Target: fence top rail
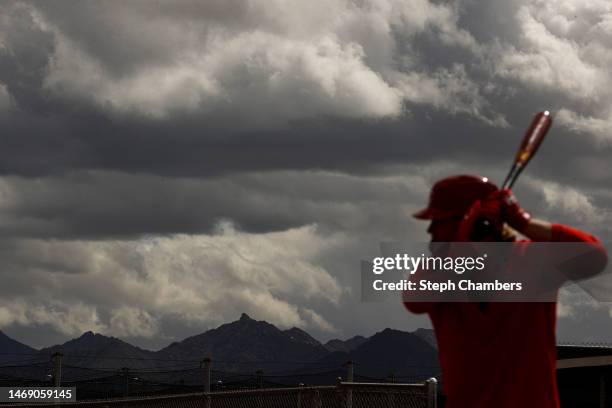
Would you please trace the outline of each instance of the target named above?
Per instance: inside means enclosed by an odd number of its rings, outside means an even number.
[[[205,394],[203,395],[212,395],[210,396],[221,395],[240,394],[242,395],[247,394],[278,393],[295,392],[313,390],[330,390],[338,388],[334,385],[326,385],[324,386],[310,386],[290,387],[272,388],[250,389],[238,390],[216,391]]]
[[[417,388],[423,388],[427,386],[426,383],[409,383],[411,384],[403,383],[369,383],[347,382],[340,382],[339,385],[343,387],[360,388],[395,388],[399,389],[404,388],[408,389]]]

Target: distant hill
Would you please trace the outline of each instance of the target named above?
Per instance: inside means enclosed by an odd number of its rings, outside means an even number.
[[[418,378],[439,374],[439,366],[437,350],[420,337],[414,334],[397,330],[387,329],[375,334],[358,347],[347,353],[335,351],[320,361],[333,367],[333,364],[340,365],[348,361],[354,361],[355,380],[363,376],[362,380],[367,381],[366,377],[378,379],[385,378],[392,374],[399,381],[411,381]],[[344,371],[342,377],[346,378]]]
[[[63,360],[64,364],[74,366],[98,369],[121,369],[122,367],[147,368],[157,364],[150,360],[155,358],[155,353],[150,351],[139,348],[121,340],[113,337],[109,337],[89,331],[77,338],[66,342],[62,344],[42,349],[38,353],[41,359],[49,360],[52,354],[58,352],[64,354]]]
[[[30,359],[38,350],[19,342],[7,336],[4,332],[0,331],[0,364],[4,365],[9,363],[22,361]]]
[[[282,332],[288,335],[291,340],[296,342],[305,344],[313,346],[321,346],[321,343],[315,339],[306,332],[296,327],[291,328]]]
[[[40,360],[35,349],[11,338],[4,333],[0,331],[0,379],[21,378],[43,378],[47,373],[44,368],[34,367]]]
[[[298,363],[303,362],[315,361],[328,354],[327,350],[317,341],[305,332],[296,328],[284,331],[265,321],[257,321],[242,313],[239,320],[172,344],[156,353],[159,358],[179,360],[192,359],[202,359],[211,355],[215,369],[219,369],[238,372],[253,372],[260,368],[267,371],[276,371],[294,368]]]
[[[346,340],[333,339],[324,344],[324,346],[329,352],[334,352],[338,351],[347,353],[355,349],[365,342],[367,338],[360,336],[355,336]]]

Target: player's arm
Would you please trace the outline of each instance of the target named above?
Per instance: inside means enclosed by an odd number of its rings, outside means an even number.
[[[532,241],[540,242],[544,242],[551,241],[553,237],[552,235],[553,225],[549,222],[532,218],[529,221],[520,232]]]
[[[502,190],[502,209],[505,221],[512,227],[532,241],[539,242],[566,242],[584,243],[588,245],[589,249],[581,259],[579,267],[574,267],[566,273],[566,277],[572,280],[584,279],[595,275],[603,271],[607,263],[607,251],[599,239],[592,235],[571,227],[532,218],[526,211],[521,208],[518,202],[510,190]]]

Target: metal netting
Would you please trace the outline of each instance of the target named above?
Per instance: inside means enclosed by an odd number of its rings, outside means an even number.
[[[151,397],[143,397],[89,401],[80,401],[67,403],[25,404],[0,404],[7,407],[19,407],[30,406],[42,408],[72,407],[93,408],[379,408],[435,408],[435,383],[433,388],[426,383],[417,384],[341,383],[336,386],[321,386],[268,389],[230,391]]]
[[[342,392],[338,393],[341,398],[340,407],[355,408],[383,407],[388,408],[428,408],[428,395],[426,386],[419,384],[364,384],[356,383],[352,384],[342,383]]]

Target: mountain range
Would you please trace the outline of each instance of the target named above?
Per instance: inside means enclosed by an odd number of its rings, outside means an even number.
[[[271,377],[278,383],[306,382],[311,383],[325,383],[346,375],[345,362],[354,361],[355,376],[382,378],[392,375],[399,379],[438,374],[439,370],[437,352],[432,330],[420,329],[413,333],[396,330],[386,329],[370,337],[356,336],[346,340],[334,339],[323,344],[301,329],[295,327],[287,330],[282,330],[267,322],[255,320],[243,313],[238,320],[171,344],[158,351],[150,351],[132,345],[119,339],[89,332],[62,344],[37,350],[16,341],[0,332],[0,362],[3,366],[17,360],[41,364],[49,362],[52,355],[58,352],[63,354],[63,378],[106,373],[119,372],[123,367],[142,374],[156,372],[156,379],[190,382],[201,381],[200,363],[204,358],[211,357],[214,378],[226,378],[231,375],[251,375],[259,370]],[[23,372],[28,368],[12,369],[2,368],[0,375],[19,377],[42,377],[45,373],[39,370]]]

